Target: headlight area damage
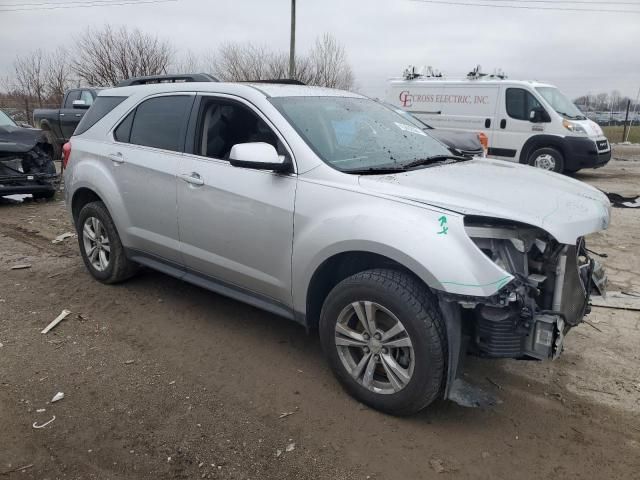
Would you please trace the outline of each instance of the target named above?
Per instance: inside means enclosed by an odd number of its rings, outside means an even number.
[[[545,360],[557,358],[562,351],[565,336],[571,328],[579,324],[590,310],[589,299],[593,287],[603,294],[607,279],[600,264],[589,256],[583,238],[578,239],[576,245],[567,245],[559,243],[541,229],[527,225],[490,218],[469,216],[465,218],[465,228],[468,235],[482,252],[501,268],[515,277],[493,297],[465,297],[443,294],[441,304],[446,314],[457,318],[449,334],[459,336],[460,354],[470,352],[485,357]],[[457,377],[460,355],[457,359],[450,356],[449,376],[446,397],[463,404],[479,404],[484,402],[473,398],[475,393]]]
[[[53,150],[41,131],[17,127],[8,126],[0,128],[0,196],[15,194],[32,194],[37,198],[51,198],[55,192],[54,182],[57,177],[56,169],[51,156]]]

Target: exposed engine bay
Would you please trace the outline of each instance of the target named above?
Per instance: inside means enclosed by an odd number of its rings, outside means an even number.
[[[478,355],[495,358],[556,359],[562,351],[564,338],[568,331],[583,321],[584,316],[590,312],[589,299],[593,287],[604,293],[606,277],[600,264],[590,257],[582,237],[575,245],[560,244],[542,230],[531,226],[469,216],[465,221],[465,227],[469,236],[491,260],[514,277],[496,296],[480,301],[458,301],[463,308],[463,327],[470,338],[470,350]]]
[[[14,126],[0,126],[0,195],[25,194],[31,193],[37,198],[51,198],[55,192],[54,182],[57,177],[56,169],[52,158],[53,148],[48,142],[42,131]]]

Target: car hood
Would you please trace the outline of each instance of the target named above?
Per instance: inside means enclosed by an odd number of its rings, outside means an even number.
[[[12,126],[0,126],[0,154],[25,153],[34,148],[39,143],[46,143],[47,141],[42,130]]]
[[[468,215],[476,215],[511,220],[542,228],[561,243],[574,244],[580,236],[608,228],[610,216],[610,202],[602,192],[582,182],[555,173],[504,161],[483,159],[476,159],[468,161],[429,167],[390,175],[360,176],[359,183],[365,190],[414,201]]]

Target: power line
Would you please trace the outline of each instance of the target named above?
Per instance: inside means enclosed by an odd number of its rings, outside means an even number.
[[[579,0],[488,0],[491,2],[507,2],[516,4],[523,3],[531,3],[556,4],[571,4],[594,5],[621,5],[640,6],[640,2],[624,1],[615,1],[597,0],[593,1]]]
[[[39,6],[64,6],[68,4],[78,4],[101,3],[109,3],[118,2],[124,0],[63,0],[58,2],[56,1],[48,1],[33,3],[23,3],[1,4],[0,6],[1,8],[8,7],[16,7]],[[125,0],[128,1],[134,1],[132,0]]]
[[[410,1],[420,3],[464,6],[477,7],[502,8],[536,10],[559,11],[584,12],[611,13],[640,14],[640,10],[626,10],[583,8],[559,7],[546,7],[530,5],[516,5],[477,3],[465,3],[457,1],[441,0],[411,0]]]
[[[0,12],[30,11],[60,9],[79,8],[114,6],[128,5],[149,4],[154,4],[172,2],[176,2],[180,0],[117,0],[110,2],[106,2],[106,0],[90,0],[86,2],[73,2],[77,4],[67,4],[71,2],[63,4],[50,4],[50,6],[38,6],[14,8],[0,8]]]

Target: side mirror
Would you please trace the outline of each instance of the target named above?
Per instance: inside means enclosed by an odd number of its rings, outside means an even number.
[[[531,110],[529,114],[529,118],[530,122],[535,123],[543,123],[550,122],[551,120],[548,113],[542,108],[536,108]]]
[[[85,100],[74,100],[72,103],[72,108],[77,109],[87,109],[91,106],[87,104]]]
[[[272,145],[262,142],[253,142],[249,143],[243,143],[234,145],[230,152],[229,161],[232,166],[239,167],[263,170],[271,170],[281,172],[288,170],[289,165],[286,161],[284,156],[279,156],[276,150]]]

